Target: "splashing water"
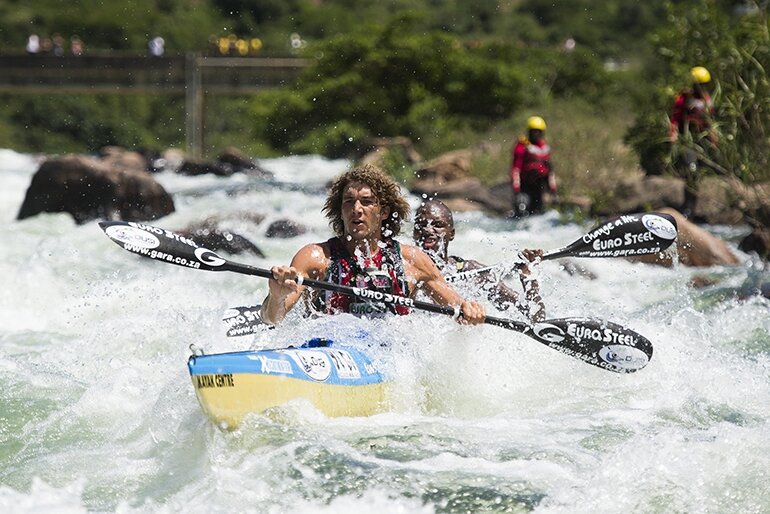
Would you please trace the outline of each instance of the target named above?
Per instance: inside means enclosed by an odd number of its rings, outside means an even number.
[[[13,512],[153,511],[376,512],[770,512],[770,319],[766,298],[709,297],[687,287],[694,270],[677,267],[669,269],[609,259],[580,261],[597,276],[596,281],[566,273],[555,260],[536,267],[548,317],[595,316],[626,325],[651,339],[656,351],[648,367],[627,377],[609,373],[548,349],[521,334],[489,326],[458,326],[448,317],[424,313],[367,322],[346,316],[312,322],[291,314],[280,328],[250,337],[226,338],[220,316],[227,307],[261,302],[268,289],[264,279],[191,270],[142,259],[116,247],[93,222],[78,227],[67,214],[45,214],[19,222],[14,220],[38,160],[3,149],[0,153],[0,379],[0,505]],[[389,342],[387,347],[372,345],[372,358],[393,380],[389,410],[368,418],[327,418],[302,402],[252,419],[230,434],[213,427],[199,408],[185,365],[191,342],[211,353],[296,343],[322,333],[332,337],[364,333],[363,339]],[[263,267],[287,262],[301,245],[330,237],[322,212],[324,183],[347,167],[347,162],[293,157],[262,162],[281,181],[302,187],[244,189],[241,195],[227,196],[226,189],[249,180],[244,177],[184,177],[161,172],[158,178],[175,196],[177,212],[152,224],[176,230],[210,216],[231,220],[231,228],[259,244],[267,258],[236,257]],[[555,212],[516,222],[459,212],[452,253],[492,264],[515,260],[521,248],[558,248],[576,239],[591,227],[560,223]],[[263,237],[270,221],[287,217],[307,224],[308,232],[290,240]],[[731,287],[745,279],[747,267],[710,269]],[[242,213],[263,213],[262,223],[249,222]],[[205,187],[208,195],[184,194]]]

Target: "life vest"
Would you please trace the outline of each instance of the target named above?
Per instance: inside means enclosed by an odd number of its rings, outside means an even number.
[[[690,90],[681,92],[676,101],[675,110],[675,122],[680,133],[687,129],[693,132],[701,132],[705,130],[709,127],[709,118],[713,113],[713,101],[708,93],[703,92],[703,96],[698,97]]]
[[[526,151],[522,171],[525,176],[528,174],[535,174],[540,177],[546,177],[550,171],[550,154],[551,150],[548,144],[543,140],[541,145],[537,145],[530,142],[526,145]]]
[[[371,259],[358,259],[349,254],[338,237],[327,240],[330,250],[330,263],[325,277],[326,281],[346,286],[380,291],[391,294],[408,297],[409,291],[403,264],[399,243],[391,239],[386,240],[385,248],[380,248]],[[328,314],[347,313],[369,317],[380,317],[390,312],[400,315],[410,314],[409,307],[358,299],[338,292],[324,291],[315,304],[316,309]]]
[[[531,142],[526,138],[520,138],[513,156],[520,155],[521,163],[514,162],[514,168],[518,164],[521,171],[521,179],[526,182],[535,178],[543,178],[548,176],[551,169],[550,158],[551,148],[543,139],[537,144]]]

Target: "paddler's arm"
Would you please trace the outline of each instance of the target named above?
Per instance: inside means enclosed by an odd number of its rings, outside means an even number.
[[[545,320],[545,308],[540,294],[538,281],[533,275],[530,268],[530,264],[539,262],[544,252],[538,249],[526,249],[521,252],[522,257],[525,262],[517,267],[520,278],[525,295],[525,301],[523,304],[519,303],[518,306],[521,312],[533,321],[537,322]]]
[[[328,264],[322,246],[317,244],[310,244],[300,249],[293,258],[290,266],[275,266],[270,269],[274,277],[268,281],[269,295],[263,300],[260,315],[263,321],[274,325],[280,323],[301,297],[304,286],[298,285],[295,279],[299,276],[316,279]]]
[[[484,322],[485,316],[485,309],[480,303],[470,300],[466,300],[447,283],[435,264],[427,254],[418,248],[410,245],[402,244],[401,248],[404,261],[406,274],[414,280],[418,288],[423,290],[437,303],[442,305],[459,306],[463,314],[456,320],[462,324],[480,324]]]

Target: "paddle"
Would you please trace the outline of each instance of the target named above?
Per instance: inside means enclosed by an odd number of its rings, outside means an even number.
[[[565,257],[584,257],[588,258],[611,257],[625,257],[659,253],[670,247],[677,235],[677,225],[675,219],[667,213],[647,213],[624,215],[601,224],[568,246],[544,253],[540,260],[550,260]],[[469,278],[479,274],[500,269],[500,264],[453,274],[446,277],[447,282],[455,282]],[[506,266],[502,269],[509,271],[516,266]]]
[[[642,368],[648,363],[653,351],[651,342],[639,334],[618,324],[592,319],[572,318],[548,320],[531,325],[519,321],[490,317],[486,318],[485,323],[522,333],[549,347],[598,367],[619,373],[630,373]],[[189,268],[213,271],[228,271],[267,278],[272,278],[272,271],[230,261],[208,249],[200,247],[193,241],[170,231],[138,223],[114,221],[105,221],[98,223],[108,237],[128,251],[150,258]],[[385,293],[299,277],[297,282],[316,289],[338,292],[364,300],[370,300],[437,313],[456,316],[460,314],[459,308],[434,304]]]
[[[229,337],[234,337],[252,334],[260,331],[264,328],[268,329],[275,328],[261,319],[260,313],[261,305],[252,305],[250,306],[240,306],[227,309],[223,315],[222,320],[227,327],[226,335]]]

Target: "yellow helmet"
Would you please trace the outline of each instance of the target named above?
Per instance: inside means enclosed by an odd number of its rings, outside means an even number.
[[[546,124],[543,118],[538,116],[533,116],[528,118],[527,123],[528,129],[533,130],[537,130],[546,131]]]
[[[711,79],[710,72],[704,67],[700,66],[696,66],[691,69],[691,75],[695,83],[702,84],[710,83]]]

